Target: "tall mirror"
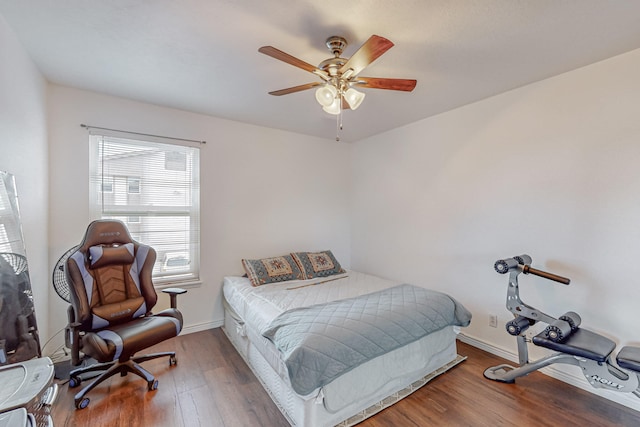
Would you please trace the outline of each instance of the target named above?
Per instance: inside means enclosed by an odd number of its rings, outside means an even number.
[[[35,311],[21,224],[15,181],[12,174],[0,171],[0,365],[14,363],[40,356],[40,346]]]

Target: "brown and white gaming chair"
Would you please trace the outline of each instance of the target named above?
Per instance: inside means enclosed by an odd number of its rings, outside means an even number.
[[[135,353],[178,335],[182,329],[183,319],[176,306],[176,295],[187,291],[175,288],[163,290],[171,296],[171,307],[155,314],[151,312],[158,298],[152,282],[152,271],[156,258],[155,250],[133,240],[123,222],[112,220],[98,220],[90,224],[78,249],[67,259],[65,271],[70,290],[71,304],[68,309],[67,345],[71,350],[73,367],[81,364],[81,352],[99,363],[71,370],[69,386],[76,387],[80,385],[83,373],[103,371],[95,380],[75,395],[75,407],[82,410],[90,403],[85,394],[103,381],[119,372],[123,376],[130,372],[146,379],[149,390],[156,390],[158,382],[153,375],[137,364],[151,359],[168,356],[170,366],[177,364],[175,352],[166,352],[134,357]]]

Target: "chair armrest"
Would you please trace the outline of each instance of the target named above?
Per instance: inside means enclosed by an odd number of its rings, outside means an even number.
[[[186,289],[178,288],[167,288],[162,290],[163,293],[169,294],[170,298],[170,304],[171,308],[177,308],[177,295],[186,293],[187,291]]]
[[[80,350],[80,331],[79,329],[82,324],[76,320],[75,312],[72,305],[67,306],[68,323],[65,329],[65,346],[71,350],[71,362],[72,366],[77,366],[81,363]]]

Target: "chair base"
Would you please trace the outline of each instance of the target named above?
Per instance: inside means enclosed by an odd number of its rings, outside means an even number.
[[[68,380],[72,371],[87,367],[98,363],[95,359],[88,357],[83,358],[79,364],[75,366],[73,365],[72,360],[68,359],[57,362],[54,363],[54,367],[55,379],[63,381]],[[87,380],[98,376],[101,373],[90,373],[87,375],[81,375],[82,381]]]
[[[124,362],[116,361],[96,364],[75,369],[70,372],[69,377],[69,387],[73,388],[79,386],[82,381],[81,375],[90,372],[96,372],[103,371],[99,376],[74,396],[75,405],[77,409],[83,409],[87,407],[90,400],[85,395],[94,388],[101,383],[112,376],[119,373],[122,377],[130,373],[136,374],[147,381],[149,391],[157,389],[158,383],[154,376],[138,364],[146,361],[163,357],[169,357],[169,366],[177,365],[177,360],[174,352],[161,352],[134,357]]]

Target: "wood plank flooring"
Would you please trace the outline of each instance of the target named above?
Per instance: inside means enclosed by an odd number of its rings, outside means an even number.
[[[159,379],[159,389],[148,393],[146,382],[135,375],[115,376],[90,392],[91,404],[85,410],[74,410],[73,397],[77,390],[63,385],[53,411],[54,426],[129,427],[152,427],[207,426],[236,427],[255,426],[276,427],[289,425],[220,328],[180,336],[152,348],[148,351],[177,351],[178,365],[171,368],[167,359],[148,361],[143,365]],[[458,353],[469,358],[398,403],[362,423],[359,427],[404,426],[615,426],[640,426],[640,413],[538,373],[517,380],[516,384],[502,384],[487,380],[481,375],[485,369],[506,361],[458,341]]]

